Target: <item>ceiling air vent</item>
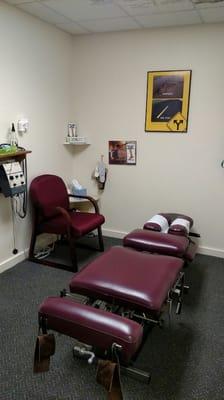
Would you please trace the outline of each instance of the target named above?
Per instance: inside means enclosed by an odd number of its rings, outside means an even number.
[[[208,3],[206,4],[210,3],[211,4],[216,3],[223,2],[223,0],[191,0],[194,2],[192,3],[199,4],[204,4]]]
[[[104,5],[112,3],[113,0],[89,0],[90,5]]]

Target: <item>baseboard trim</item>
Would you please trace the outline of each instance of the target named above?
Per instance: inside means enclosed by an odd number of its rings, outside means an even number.
[[[199,246],[198,250],[198,254],[207,255],[222,258],[224,258],[224,250],[210,247],[200,246]],[[121,231],[118,231],[111,229],[103,229],[103,235],[105,236],[117,238],[122,239],[126,234],[127,236],[128,232]]]
[[[120,231],[118,231],[110,229],[103,229],[102,232],[103,232],[103,236],[112,237],[116,238],[123,239],[124,236],[127,235],[128,232]]]
[[[28,249],[25,250],[20,252],[16,255],[14,255],[6,260],[0,263],[0,273],[1,273],[13,267],[18,263],[24,260],[28,257]],[[198,254],[206,255],[215,257],[224,258],[224,250],[215,248],[200,246],[199,246],[198,250]],[[120,239],[122,239],[128,232],[121,231],[117,231],[112,229],[103,229],[103,235],[108,237],[112,237]]]
[[[13,267],[18,263],[26,259],[28,255],[28,249],[26,250],[24,250],[15,255],[14,255],[6,260],[0,263],[0,273],[1,273]]]
[[[199,246],[198,253],[203,255],[207,255],[220,258],[224,258],[224,250],[220,249],[207,247],[201,246]]]

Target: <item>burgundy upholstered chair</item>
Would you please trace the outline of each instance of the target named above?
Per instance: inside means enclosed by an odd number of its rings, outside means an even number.
[[[104,248],[101,225],[106,221],[103,216],[99,214],[98,206],[95,200],[89,196],[75,196],[67,193],[67,189],[63,181],[60,177],[53,175],[47,174],[36,177],[31,183],[30,188],[30,197],[33,208],[33,229],[29,252],[29,259],[33,261],[66,269],[70,268],[57,263],[44,260],[38,260],[34,255],[35,244],[37,235],[43,233],[51,233],[65,236],[67,237],[70,249],[72,262],[72,271],[77,271],[76,243],[77,239],[97,229],[98,233],[99,246],[99,250],[103,252]],[[82,198],[87,198],[93,205],[95,212],[79,212],[74,209],[70,209],[69,204],[69,197]]]

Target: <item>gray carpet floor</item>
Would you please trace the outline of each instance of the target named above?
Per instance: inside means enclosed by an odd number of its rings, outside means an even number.
[[[165,329],[154,328],[147,340],[137,361],[138,365],[152,373],[151,383],[148,385],[126,376],[122,376],[124,399],[129,400],[224,400],[224,324],[223,319],[224,297],[224,259],[198,255],[186,272],[187,280],[190,285],[190,292],[185,298],[182,314],[178,317],[173,312],[171,326],[167,325]],[[37,314],[38,306],[44,298],[50,295],[57,295],[62,288],[68,287],[68,283],[73,273],[24,261],[0,275],[0,400],[93,400],[107,399],[104,389],[95,382],[96,366],[90,366],[83,360],[74,360],[72,353],[73,339],[56,334],[56,353],[52,359],[50,371],[44,374],[33,375],[32,371],[34,347],[38,329],[37,320]],[[101,254],[91,251],[80,250],[79,257],[80,266],[84,265],[92,259]],[[106,247],[120,243],[119,240],[106,239]]]

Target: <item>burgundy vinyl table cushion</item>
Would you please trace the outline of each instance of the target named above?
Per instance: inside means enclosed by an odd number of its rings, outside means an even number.
[[[143,332],[142,326],[136,322],[120,316],[86,305],[74,302],[73,300],[67,298],[51,297],[47,297],[39,307],[39,316],[47,318],[47,328],[77,339],[89,345],[92,345],[104,350],[110,349],[113,343],[116,343],[122,346],[122,358],[126,363],[135,354],[141,344]]]
[[[187,250],[189,245],[189,239],[183,236],[172,235],[165,233],[143,229],[136,229],[131,232],[124,237],[123,242],[123,246],[131,247],[142,251],[146,251],[154,253],[163,254],[179,257],[183,257]]]
[[[183,260],[168,256],[162,256],[139,252],[135,250],[118,246],[110,248],[109,250],[89,264],[82,270],[78,274],[74,276],[70,283],[70,290],[73,292],[86,295],[90,297],[114,300],[118,303],[125,304],[134,308],[141,308],[158,312],[160,311],[169,291],[176,281],[178,275],[183,266]]]

